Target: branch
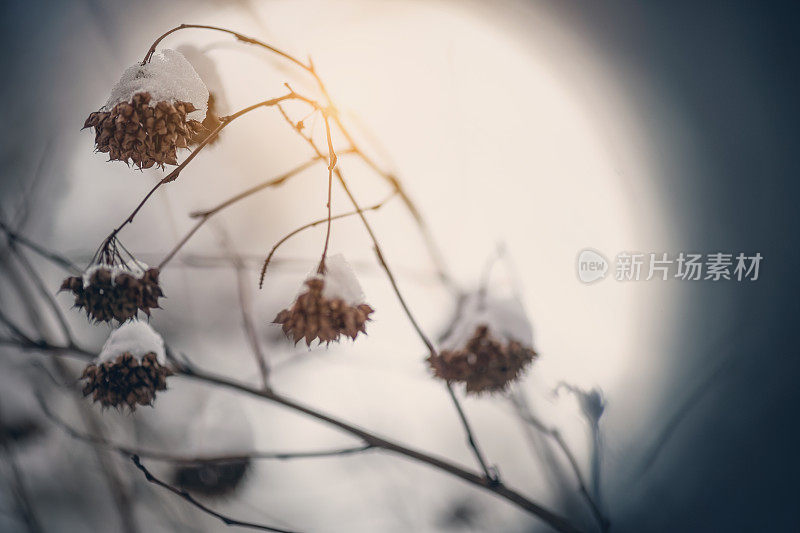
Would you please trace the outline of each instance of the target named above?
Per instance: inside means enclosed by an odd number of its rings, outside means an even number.
[[[354,207],[373,244],[376,255],[389,280],[397,299],[410,322],[421,340],[426,346],[431,356],[436,356],[436,351],[432,343],[416,320],[405,300],[400,290],[392,271],[388,265],[381,250],[380,244],[362,209],[349,188],[340,168],[336,167],[331,169],[336,175],[338,180]],[[487,479],[493,483],[499,482],[497,474],[490,471],[488,467],[475,437],[459,402],[448,382],[447,387],[451,398],[456,408],[467,436],[467,442],[473,452],[477,461],[482,468]],[[278,109],[282,116],[309,145],[318,157],[325,156],[312,138],[304,135],[299,127],[294,124],[281,105],[279,104]]]
[[[468,483],[492,493],[510,502],[533,515],[538,517],[557,531],[564,533],[576,533],[580,531],[565,518],[547,509],[501,482],[494,483],[478,473],[468,470],[446,460],[402,445],[355,426],[349,423],[297,402],[274,391],[255,388],[229,378],[205,372],[195,368],[178,365],[175,369],[176,375],[241,392],[268,401],[278,404],[332,426],[363,441],[365,445],[382,449],[403,456],[459,478]],[[38,347],[43,351],[59,353],[69,349],[62,347],[47,345]]]
[[[574,533],[580,531],[563,517],[558,515],[500,482],[494,482],[479,474],[456,465],[446,460],[402,445],[378,436],[368,431],[299,403],[271,390],[260,390],[231,379],[197,370],[176,369],[177,374],[193,379],[238,391],[279,404],[333,426],[362,440],[367,444],[422,463],[459,478],[473,485],[493,493],[541,519],[557,531]]]
[[[38,400],[42,410],[49,419],[71,437],[81,441],[106,447],[125,456],[135,455],[148,459],[176,464],[210,464],[235,462],[245,460],[286,460],[330,457],[352,455],[374,449],[370,444],[325,450],[273,452],[256,451],[243,454],[238,454],[207,456],[186,456],[128,446],[116,443],[102,436],[80,432],[55,415],[48,407],[43,398],[39,397]]]
[[[161,41],[172,33],[184,29],[204,29],[226,33],[233,36],[241,42],[258,46],[287,60],[312,76],[326,100],[332,116],[337,126],[351,146],[352,152],[356,154],[371,168],[398,191],[403,201],[419,228],[439,275],[440,280],[452,289],[457,285],[449,275],[444,265],[443,255],[433,239],[432,235],[419,210],[403,188],[398,178],[393,174],[382,169],[362,150],[357,145],[354,138],[343,123],[326,87],[310,59],[308,65],[296,57],[267,43],[225,28],[206,25],[182,24],[169,30],[163,34],[153,43],[144,57],[143,64],[149,61]]]
[[[510,399],[515,408],[520,419],[534,428],[546,436],[551,437],[567,459],[574,474],[582,497],[586,502],[603,532],[609,531],[610,523],[592,497],[585,482],[579,466],[577,460],[559,431],[555,428],[548,427],[531,413],[524,396],[521,395],[517,396],[511,395]]]
[[[181,497],[195,507],[208,514],[218,519],[228,526],[234,526],[264,531],[283,533],[294,533],[292,531],[255,523],[238,520],[222,514],[208,507],[197,500],[191,494],[186,491],[173,486],[156,477],[151,473],[147,469],[141,462],[139,456],[133,454],[131,458],[136,467],[143,473],[147,481],[164,488]]]
[[[295,235],[305,230],[316,226],[323,223],[355,215],[359,211],[352,211],[331,217],[322,218],[306,224],[294,230],[283,237],[273,246],[263,264],[260,275],[259,284],[259,288],[262,288],[267,268],[271,261],[274,254],[281,245]],[[366,211],[378,210],[390,200],[393,198],[395,193],[393,193],[380,202],[363,209]]]
[[[197,211],[190,214],[190,217],[199,219],[195,225],[187,233],[167,254],[157,267],[162,270],[166,265],[189,240],[200,227],[211,217],[226,208],[260,191],[270,187],[281,185],[292,177],[308,168],[321,159],[316,157],[276,177],[261,183],[246,190],[234,196],[212,208],[202,211]]]
[[[117,227],[113,231],[101,246],[101,251],[114,240],[121,229],[131,222],[153,194],[163,185],[176,180],[184,168],[211,142],[218,136],[221,131],[236,119],[258,108],[275,106],[284,101],[291,100],[299,100],[307,103],[316,109],[320,106],[317,102],[291,91],[291,93],[254,104],[226,117],[221,117],[221,122],[189,155],[183,162],[158,182],[145,196],[126,219]]]

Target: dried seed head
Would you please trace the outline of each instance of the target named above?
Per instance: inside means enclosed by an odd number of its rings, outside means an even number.
[[[166,390],[166,378],[173,373],[167,366],[163,339],[146,322],[135,321],[124,324],[112,332],[97,360],[86,367],[81,377],[85,381],[83,392],[85,396],[92,396],[93,401],[98,402],[104,407],[112,406],[117,408],[127,406],[132,411],[139,405],[151,405],[155,398],[156,392]]]
[[[341,335],[345,335],[355,340],[359,333],[366,333],[366,323],[370,320],[370,316],[374,311],[370,306],[364,303],[352,305],[341,298],[328,299],[324,294],[325,278],[313,277],[305,281],[307,290],[300,295],[289,309],[282,310],[275,319],[274,323],[282,325],[284,333],[296,343],[305,338],[306,344],[310,345],[315,339],[319,339],[320,343],[329,343],[333,341],[338,341]]]
[[[169,368],[159,363],[155,353],[149,353],[140,358],[126,351],[114,360],[97,363],[90,363],[84,370],[81,379],[86,380],[83,389],[84,396],[92,396],[92,400],[99,403],[104,407],[123,407],[127,405],[130,410],[134,411],[137,405],[152,405],[156,395],[156,391],[166,390],[166,378],[173,374]]]
[[[174,484],[192,493],[198,493],[208,497],[217,497],[229,495],[241,486],[251,466],[251,461],[248,457],[223,462],[205,463],[178,466],[173,473]]]
[[[436,377],[451,382],[465,383],[467,393],[478,394],[484,392],[504,391],[512,381],[516,380],[537,355],[533,349],[513,340],[501,341],[493,337],[487,325],[478,325],[470,339],[462,349],[444,350],[435,355],[429,356],[427,360]]]
[[[95,127],[95,142],[97,151],[109,154],[109,160],[118,160],[133,164],[142,169],[158,166],[163,169],[166,164],[177,165],[177,148],[187,148],[191,139],[203,129],[201,123],[186,116],[196,110],[194,104],[180,101],[174,102],[164,101],[152,102],[150,92],[139,92],[134,94],[130,102],[120,102],[108,111],[102,110],[91,113],[85,122],[84,128]]]
[[[465,296],[461,304],[458,313],[441,345],[439,353],[429,357],[427,361],[436,377],[451,382],[465,383],[467,393],[478,394],[484,392],[502,391],[513,381],[519,378],[525,369],[537,355],[531,346],[533,337],[531,325],[521,303],[517,298],[502,299],[489,297],[484,290]]]
[[[102,264],[92,266],[80,277],[68,277],[62,283],[61,290],[71,292],[75,297],[75,307],[85,310],[90,319],[97,322],[109,322],[113,319],[121,323],[135,318],[140,310],[149,316],[151,309],[160,307],[157,299],[164,296],[158,281],[159,271],[156,267],[143,271],[129,270],[125,267]]]

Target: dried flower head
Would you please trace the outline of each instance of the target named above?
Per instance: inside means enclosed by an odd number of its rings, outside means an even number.
[[[135,318],[140,310],[149,316],[151,309],[160,307],[158,299],[164,296],[159,284],[159,268],[150,268],[145,270],[135,266],[132,267],[106,264],[97,264],[88,268],[82,276],[68,277],[62,283],[61,290],[70,291],[75,297],[74,307],[84,309],[91,320],[99,322],[108,322],[113,319],[122,322]]]
[[[208,497],[217,497],[229,495],[241,486],[251,466],[251,460],[247,458],[238,458],[229,461],[221,462],[213,462],[183,465],[177,466],[173,473],[174,483],[183,489],[193,493],[198,493]]]
[[[132,411],[139,405],[152,405],[158,391],[166,390],[166,378],[173,374],[166,364],[164,344],[160,336],[145,322],[133,321],[122,325],[111,334],[96,362],[90,363],[84,371],[81,377],[85,382],[83,389],[84,396],[92,396],[92,400],[99,403],[104,407],[120,407],[127,406]]]
[[[519,378],[525,369],[538,356],[529,343],[532,336],[529,323],[521,306],[517,300],[487,300],[483,293],[468,297],[459,317],[454,324],[439,353],[428,357],[427,361],[435,376],[449,382],[465,383],[466,393],[476,394],[504,391],[510,383]]]
[[[247,454],[254,444],[253,428],[239,398],[221,394],[216,394],[207,398],[204,409],[189,419],[190,424],[185,436],[187,452],[193,456],[200,457],[207,456],[228,457],[223,461],[209,461],[178,465],[174,469],[171,476],[175,484],[188,491],[210,497],[226,496],[241,488],[251,467],[251,461]]]
[[[306,291],[299,295],[291,307],[280,312],[273,322],[282,325],[284,333],[296,343],[305,338],[307,346],[317,338],[322,343],[337,342],[342,334],[355,340],[359,333],[366,333],[366,324],[374,311],[371,306],[363,302],[363,293],[352,269],[340,254],[327,258],[325,274],[312,276],[305,280]]]
[[[135,65],[127,69],[113,90],[106,104],[99,111],[91,113],[85,122],[84,128],[94,127],[96,150],[109,154],[109,159],[130,162],[142,169],[158,166],[163,169],[166,164],[177,165],[177,149],[188,147],[192,139],[203,130],[201,123],[205,118],[209,95],[207,89],[188,61],[177,51],[168,49],[155,54],[148,63]]]
[[[451,382],[465,383],[467,393],[493,392],[505,390],[509,383],[518,378],[526,366],[531,363],[536,356],[536,351],[516,341],[503,342],[493,337],[485,324],[476,327],[474,334],[461,350],[443,350],[435,356],[429,356],[428,361],[434,373],[438,378]]]

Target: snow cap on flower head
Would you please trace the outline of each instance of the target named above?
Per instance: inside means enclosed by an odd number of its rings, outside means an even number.
[[[209,497],[228,495],[241,487],[251,467],[252,460],[246,456],[253,451],[254,439],[252,426],[238,398],[216,394],[208,399],[202,412],[195,417],[187,435],[187,452],[194,456],[234,456],[236,458],[223,462],[189,464],[176,466],[172,474],[175,484],[193,493],[199,493]]]
[[[166,364],[166,355],[163,339],[145,322],[133,321],[124,324],[112,332],[95,362],[88,364],[80,379],[86,380],[83,389],[84,396],[92,396],[93,401],[99,403],[104,407],[121,407],[126,406],[133,412],[137,405],[152,405],[158,391],[166,390],[166,378],[173,374]]]
[[[166,49],[153,55],[149,62],[142,64],[138,63],[127,69],[113,89],[107,102],[99,111],[90,113],[84,124],[84,128],[94,127],[96,151],[109,154],[109,160],[117,160],[132,163],[141,169],[156,166],[163,169],[166,165],[177,165],[177,148],[186,148],[200,139],[205,129],[201,124],[206,116],[209,98],[208,90],[189,62],[178,51]]]
[[[366,324],[374,310],[364,302],[364,294],[352,268],[341,255],[333,255],[326,259],[324,273],[311,275],[304,281],[305,291],[300,294],[290,308],[282,310],[273,322],[282,325],[284,333],[296,343],[305,338],[307,345],[316,340],[327,343],[338,341],[342,334],[355,340],[359,333],[366,333]]]
[[[107,362],[124,353],[129,353],[139,359],[150,353],[154,354],[160,365],[166,365],[166,353],[163,338],[147,322],[135,320],[122,325],[111,333],[98,356],[99,362]]]
[[[477,394],[485,392],[496,392],[505,390],[511,382],[519,378],[524,370],[537,355],[532,346],[532,328],[521,304],[516,298],[501,299],[491,298],[482,291],[467,296],[456,319],[441,345],[440,353],[430,355],[427,360],[435,376],[448,382],[465,383],[466,393]]]
[[[178,103],[191,103],[195,110],[186,114],[187,119],[202,122],[205,118],[209,96],[208,89],[193,67],[179,51],[171,49],[164,49],[155,53],[149,61],[143,65],[138,62],[127,69],[113,88],[107,101],[101,111],[111,111],[118,103],[131,103],[135,94],[147,92],[150,96],[149,106],[154,107],[157,102]]]

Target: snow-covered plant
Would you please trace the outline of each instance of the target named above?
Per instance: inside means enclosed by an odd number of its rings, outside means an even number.
[[[442,266],[439,253],[417,207],[406,193],[398,176],[384,170],[359,147],[310,59],[306,62],[262,41],[220,27],[183,24],[165,33],[154,42],[141,61],[126,70],[103,107],[89,115],[85,125],[94,128],[96,149],[114,159],[157,172],[174,165],[102,242],[83,273],[64,258],[55,260],[72,271],[60,288],[73,294],[75,306],[86,312],[91,322],[120,322],[95,360],[82,371],[83,393],[104,407],[135,409],[153,405],[157,392],[166,390],[168,377],[174,375],[203,384],[242,392],[257,400],[275,403],[358,438],[358,446],[337,450],[288,454],[259,454],[229,444],[250,448],[253,430],[238,408],[210,399],[206,415],[198,419],[186,436],[192,456],[127,449],[99,436],[87,439],[97,446],[110,446],[130,457],[147,479],[227,524],[271,531],[287,530],[240,521],[210,509],[191,495],[233,494],[241,485],[253,459],[339,455],[378,449],[428,465],[506,500],[562,532],[578,531],[571,522],[504,483],[497,468],[486,460],[453,386],[463,384],[468,395],[506,391],[536,360],[531,325],[519,300],[494,298],[483,289],[471,295],[458,288]],[[327,232],[315,270],[305,279],[299,296],[274,319],[295,343],[303,340],[315,349],[346,337],[356,340],[373,316],[355,272],[341,255],[328,255],[333,221],[357,216],[366,232],[373,252],[408,320],[427,351],[427,365],[451,397],[477,466],[470,469],[446,458],[405,446],[287,397],[272,388],[268,361],[259,343],[258,326],[247,311],[245,282],[240,288],[243,324],[262,377],[260,385],[199,370],[181,351],[173,350],[168,364],[164,339],[138,317],[139,310],[148,317],[163,295],[159,275],[208,219],[258,192],[281,184],[322,162],[327,176],[326,216],[291,231],[273,246],[263,264],[260,283],[264,282],[269,263],[279,246],[305,229],[324,224]],[[287,172],[223,199],[218,205],[191,215],[197,222],[154,268],[143,264],[121,244],[119,236],[159,188],[177,180],[192,161],[238,118],[261,108],[274,108],[311,151],[308,159]],[[174,32],[189,28],[221,32],[282,58],[313,82],[314,97],[303,95],[285,83],[286,92],[248,105],[229,115],[216,117],[201,126],[213,101],[204,81],[181,53],[168,49],[157,51],[159,43]],[[366,213],[377,210],[394,198],[401,199],[423,235],[441,282],[464,299],[459,315],[438,347],[430,340],[406,301]],[[347,143],[338,153],[357,158],[391,188],[391,194],[374,205],[361,205],[340,168],[334,139]],[[1,316],[18,343],[25,348],[90,357],[97,351],[79,347],[58,307],[54,306],[66,342],[59,344],[33,338]],[[174,463],[170,482],[158,478],[141,462],[147,456]],[[334,215],[332,191],[335,179],[352,209]],[[597,420],[602,413],[602,396],[586,396],[583,410]],[[324,140],[318,139],[304,125],[315,118],[324,123]],[[565,450],[567,446],[556,431],[533,424]],[[603,530],[607,524],[586,490],[582,490]],[[179,163],[179,148],[193,147]],[[231,258],[238,269],[241,263],[232,251]],[[295,117],[289,103],[303,111]],[[69,377],[68,369],[58,367],[62,377]],[[201,457],[209,453],[222,453],[215,457]],[[577,466],[576,477],[583,484]]]
[[[166,378],[172,374],[167,365],[165,348],[163,338],[145,322],[131,320],[112,332],[96,360],[87,366],[81,377],[85,381],[83,393],[105,407],[128,407],[132,412],[138,404],[144,406],[152,405],[158,391],[166,390]]]
[[[106,103],[99,111],[90,113],[83,128],[93,127],[95,131],[95,142],[97,151],[108,154],[110,160],[130,162],[142,170],[154,166],[177,165],[177,149],[188,147],[204,128],[202,124],[208,107],[209,93],[205,85],[189,62],[176,50],[166,49],[153,55],[148,62],[138,63],[128,68],[114,87]]]
[[[359,333],[366,333],[366,324],[374,310],[364,302],[363,292],[352,268],[341,255],[337,254],[328,258],[323,272],[311,275],[304,282],[306,290],[299,295],[291,307],[280,312],[275,319],[275,323],[281,324],[284,332],[296,343],[304,338],[308,347],[316,338],[322,343],[336,342],[342,334],[355,340]]]
[[[521,303],[517,298],[497,299],[488,297],[483,290],[467,296],[449,333],[442,342],[438,353],[428,356],[428,362],[435,376],[448,382],[464,383],[467,393],[497,392],[506,390],[510,383],[518,379],[537,354],[532,347],[532,328]]]

